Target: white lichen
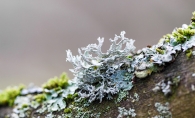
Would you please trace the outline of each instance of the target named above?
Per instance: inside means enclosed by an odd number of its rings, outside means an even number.
[[[162,105],[161,103],[156,102],[155,105],[156,108],[159,114],[160,115],[157,115],[151,118],[172,118],[172,113],[168,110],[170,110],[168,101],[167,103],[164,104],[166,105]]]
[[[81,98],[89,98],[89,102],[96,100],[100,100],[100,103],[105,96],[108,99],[112,99],[112,95],[117,93],[120,91],[130,90],[133,86],[133,77],[141,78],[145,78],[149,75],[154,71],[156,66],[161,66],[174,60],[179,52],[183,50],[184,51],[194,46],[195,46],[195,41],[194,30],[189,29],[190,25],[183,24],[182,28],[176,28],[173,33],[161,39],[158,44],[153,46],[144,48],[136,53],[135,52],[134,40],[129,39],[124,36],[125,32],[123,31],[120,36],[115,36],[114,40],[110,39],[111,43],[112,43],[108,51],[104,54],[101,50],[101,46],[103,45],[104,39],[98,38],[99,44],[91,44],[84,48],[78,49],[79,55],[73,56],[70,50],[67,50],[67,61],[71,62],[74,68],[70,70],[75,75],[75,79],[77,82],[79,90],[79,94]],[[164,94],[170,93],[170,81],[166,85],[162,84],[161,88]],[[124,43],[126,47],[122,48]],[[158,87],[153,90],[156,91]]]
[[[178,86],[179,82],[181,81],[181,77],[179,76],[176,77],[171,79],[165,79],[156,84],[154,88],[152,89],[154,92],[161,91],[165,94],[163,95],[167,95],[171,93],[172,92],[171,89],[172,86]]]
[[[129,108],[129,110],[128,110],[123,107],[118,107],[119,116],[118,114],[117,118],[123,118],[124,116],[128,116],[135,117],[136,116],[135,109]]]
[[[135,40],[129,39],[124,36],[125,32],[123,31],[120,36],[115,35],[115,36],[114,40],[110,39],[111,45],[109,49],[106,53],[101,52],[101,47],[103,43],[104,39],[98,38],[99,44],[91,44],[84,48],[78,49],[79,55],[75,56],[72,56],[71,50],[67,50],[67,61],[71,62],[73,65],[74,69],[71,69],[71,72],[73,72],[79,88],[79,92],[78,92],[81,98],[89,98],[89,102],[91,102],[97,99],[101,101],[106,95],[108,99],[112,99],[112,95],[124,90],[129,90],[133,87],[132,82],[132,78],[135,76],[131,72],[133,69],[130,64],[132,60],[125,57],[129,56],[133,56],[135,50],[135,46],[133,45],[134,41]],[[124,44],[125,46],[126,47],[122,48]],[[97,56],[92,56],[92,55],[96,55]],[[81,52],[84,51],[83,53]]]

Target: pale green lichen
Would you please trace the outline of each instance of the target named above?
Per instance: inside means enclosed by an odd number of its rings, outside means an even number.
[[[128,91],[120,91],[117,98],[115,102],[116,103],[120,102],[129,95]]]
[[[76,88],[74,83],[71,83],[69,80],[69,82],[65,89],[60,89],[56,91],[56,89],[54,88],[50,90],[45,89],[46,100],[43,101],[42,98],[43,98],[42,95],[40,97],[43,102],[42,101],[41,107],[36,111],[40,113],[47,112],[53,112],[60,111],[66,108],[67,106],[67,102],[70,102],[74,100],[74,98],[78,96],[77,93],[75,93]],[[57,88],[59,88],[58,86]]]
[[[35,109],[37,113],[49,113],[51,114],[47,114],[46,117],[52,117],[50,116],[59,117],[55,115],[54,116],[53,112],[60,111],[64,110],[67,106],[67,102],[72,102],[78,95],[75,91],[77,88],[76,84],[69,80],[68,79],[67,75],[64,73],[63,73],[60,78],[55,78],[50,80],[45,84],[43,86],[43,90],[39,90],[40,88],[30,86],[32,87],[25,89],[26,90],[19,93],[22,93],[26,96],[20,96],[18,95],[14,103],[15,106],[12,114],[11,117],[22,117],[20,118],[30,117],[30,110]]]

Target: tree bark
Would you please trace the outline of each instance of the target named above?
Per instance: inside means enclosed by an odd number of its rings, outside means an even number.
[[[129,91],[129,95],[124,99],[121,102],[115,103],[117,97],[116,95],[114,100],[108,100],[104,99],[101,104],[97,101],[98,102],[94,102],[86,109],[92,109],[96,108],[95,113],[101,112],[101,118],[114,118],[118,116],[118,107],[124,107],[127,109],[131,108],[135,109],[136,116],[137,118],[141,118],[154,117],[154,116],[159,114],[156,107],[154,106],[156,102],[162,103],[163,104],[167,102],[169,102],[170,112],[172,113],[172,117],[175,118],[194,118],[195,116],[195,111],[194,113],[195,105],[195,91],[193,87],[194,87],[195,83],[195,77],[192,76],[193,73],[195,73],[195,58],[193,55],[191,58],[187,58],[185,52],[180,52],[182,53],[179,53],[174,62],[168,63],[164,67],[160,72],[153,73],[149,76],[143,79],[141,79],[135,78],[134,88],[133,89]],[[152,89],[156,86],[154,85],[158,83],[161,81],[166,79],[178,77],[179,76],[180,76],[181,80],[178,84],[178,85],[171,86],[171,94],[165,96],[161,91],[155,92]],[[12,112],[12,108],[10,107],[0,107],[0,118],[4,118],[6,114],[10,114]],[[36,117],[40,116],[44,118],[45,114],[38,114],[33,111],[36,109],[32,109],[30,118],[31,117]],[[128,96],[133,96],[136,92],[139,96],[139,101],[132,101],[132,99]],[[63,112],[58,112],[57,114],[61,114]]]

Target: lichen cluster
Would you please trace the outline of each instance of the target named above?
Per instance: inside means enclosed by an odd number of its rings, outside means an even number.
[[[168,110],[170,110],[168,101],[166,104],[165,102],[165,105],[162,104],[158,102],[156,102],[155,105],[156,108],[159,114],[160,115],[157,115],[151,118],[172,118],[172,113]]]
[[[128,108],[130,109],[128,110],[123,107],[118,107],[119,115],[118,114],[117,118],[122,118],[126,116],[136,117],[134,116],[136,116],[135,109]]]
[[[13,113],[7,117],[16,118],[20,117],[18,118],[30,117],[30,111],[35,108],[37,113],[42,113],[49,112],[48,117],[53,115],[53,112],[64,110],[67,106],[68,104],[67,102],[73,101],[76,96],[77,98],[78,94],[74,92],[77,88],[73,82],[69,80],[66,74],[64,73],[59,77],[61,78],[56,77],[51,79],[42,86],[44,87],[41,88],[30,85],[29,87],[22,89],[24,90],[18,89],[17,94],[16,96],[14,93],[15,99],[14,101],[14,98],[12,104],[16,105],[15,106],[13,110]],[[5,92],[8,94],[12,94],[7,90],[3,92]],[[15,90],[14,92],[17,90],[13,89]],[[14,90],[10,91],[13,92],[13,91]],[[10,101],[12,102],[11,100],[8,101]]]
[[[191,20],[191,24],[189,25],[184,24],[181,28],[177,28],[170,34],[165,35],[159,42],[157,45],[149,46],[135,52],[134,40],[126,38],[123,30],[119,36],[116,34],[114,40],[110,39],[111,45],[105,54],[101,50],[104,40],[103,38],[98,38],[98,44],[92,44],[78,50],[79,55],[73,56],[70,50],[67,50],[67,60],[73,64],[73,69],[69,70],[74,74],[75,78],[70,80],[64,72],[59,78],[55,77],[51,79],[41,87],[30,86],[26,88],[22,87],[7,88],[6,90],[0,92],[0,105],[5,105],[14,106],[13,113],[7,117],[13,118],[24,117],[30,117],[31,109],[36,109],[35,113],[46,114],[46,118],[55,117],[83,117],[100,117],[101,113],[92,113],[96,109],[87,109],[93,101],[99,100],[101,103],[104,98],[109,100],[113,98],[114,94],[118,94],[118,98],[116,98],[116,103],[121,101],[129,95],[129,91],[133,88],[136,79],[145,78],[153,72],[155,72],[168,63],[172,62],[176,58],[178,53],[182,51],[186,53],[187,59],[194,55],[194,51],[191,49],[195,44],[195,11]],[[179,76],[174,78],[165,79],[159,82],[153,90],[157,91],[161,90],[165,95],[171,93],[171,86],[177,86],[181,80]],[[129,116],[134,117],[136,116],[134,108],[127,110],[123,107],[118,107],[119,114],[118,117]],[[159,103],[155,104],[160,115],[171,115],[167,106],[165,107]],[[139,101],[139,96],[136,92],[133,97],[131,96],[128,98],[132,99],[132,102]],[[64,112],[59,116],[54,113]],[[163,114],[165,112],[168,114]]]
[[[155,85],[156,86],[152,89],[154,92],[161,91],[165,94],[163,95],[168,95],[172,93],[171,89],[174,87],[177,87],[179,83],[181,80],[180,76],[178,76],[174,78],[166,78]]]
[[[118,36],[116,35],[114,39],[110,39],[111,45],[109,49],[105,54],[101,50],[101,46],[103,45],[104,39],[98,38],[99,44],[91,44],[86,47],[81,49],[85,52],[82,53],[80,49],[78,50],[80,55],[74,56],[72,56],[71,50],[67,50],[67,61],[71,62],[73,64],[74,68],[75,69],[71,69],[71,70],[75,76],[75,78],[77,82],[79,90],[78,93],[81,98],[89,98],[89,102],[93,102],[95,100],[100,100],[100,103],[104,97],[107,97],[107,99],[112,99],[112,95],[117,93],[120,91],[125,90],[129,90],[133,87],[132,82],[132,80],[134,76],[132,72],[133,70],[130,63],[131,63],[132,59],[127,58],[127,56],[133,56],[135,50],[135,46],[133,45],[134,41],[135,40],[129,39],[124,36],[125,32],[124,31]],[[124,49],[122,49],[123,45],[125,45]],[[95,56],[92,55],[97,55]]]
[[[78,89],[79,89],[78,93],[81,98],[88,98],[90,103],[96,100],[100,100],[100,103],[105,96],[108,99],[112,99],[113,94],[117,94],[121,91],[126,91],[130,90],[133,86],[133,81],[134,77],[141,78],[145,78],[153,72],[158,71],[158,67],[163,66],[167,63],[173,62],[178,53],[182,51],[186,52],[188,59],[192,55],[192,51],[190,50],[195,44],[195,29],[194,22],[193,19],[190,25],[183,24],[181,28],[175,28],[172,34],[168,34],[161,38],[158,44],[138,50],[135,54],[134,40],[129,39],[124,36],[125,32],[123,31],[120,36],[115,36],[114,40],[110,39],[111,43],[109,50],[105,53],[101,52],[101,47],[103,44],[103,38],[98,38],[99,44],[91,44],[84,48],[82,48],[83,52],[79,48],[79,55],[73,56],[70,50],[67,50],[67,61],[71,62],[74,68],[69,70],[76,76],[74,78],[78,85]],[[124,43],[125,47],[122,48]]]

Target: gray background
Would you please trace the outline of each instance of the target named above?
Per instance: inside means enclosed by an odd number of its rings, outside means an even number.
[[[77,49],[92,43],[97,43],[97,37],[105,37],[105,43],[103,48],[105,52],[109,45],[109,38],[113,38],[115,33],[119,35],[121,31],[126,30],[126,37],[131,38],[136,40],[135,44],[138,50],[148,45],[156,44],[161,37],[166,34],[171,32],[175,27],[179,27],[184,23],[189,24],[192,12],[195,11],[195,0],[150,0],[146,1],[126,0],[83,0],[77,1],[71,0],[67,1],[63,0],[41,0],[25,1],[19,0],[15,1],[1,0],[0,3],[0,89],[4,88],[9,85],[17,85],[22,83],[27,85],[33,81],[36,85],[40,85],[51,77],[58,76],[63,72],[67,72],[70,78],[74,76],[67,70],[73,66],[66,61],[66,54],[65,50],[71,49],[74,55],[78,54]]]

